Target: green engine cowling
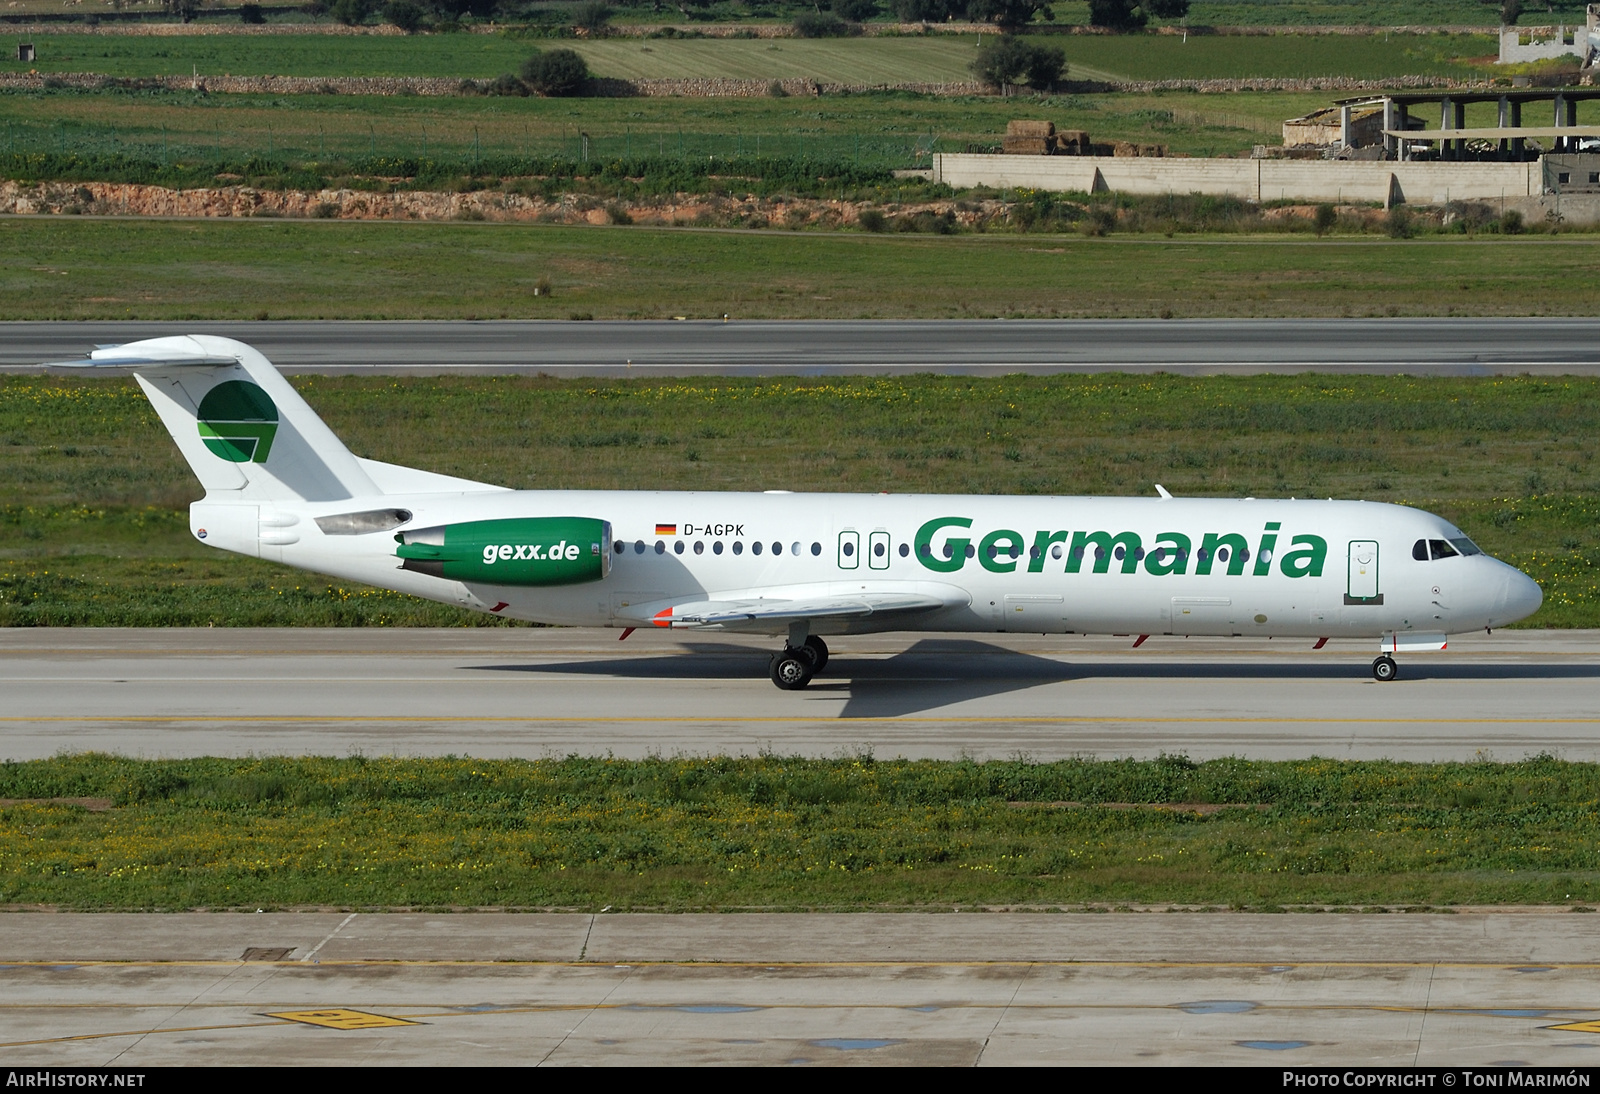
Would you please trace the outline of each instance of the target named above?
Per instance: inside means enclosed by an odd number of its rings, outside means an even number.
[[[601,580],[610,572],[610,522],[582,517],[540,517],[474,521],[397,533],[396,538],[403,569],[454,580],[505,586],[548,586],[576,584]]]

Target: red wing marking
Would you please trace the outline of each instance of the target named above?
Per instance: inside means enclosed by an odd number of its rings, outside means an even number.
[[[509,606],[509,602],[501,601],[488,610],[492,613],[497,613]]]
[[[653,624],[658,627],[670,628],[671,622],[672,608],[668,608],[656,613],[652,620]]]

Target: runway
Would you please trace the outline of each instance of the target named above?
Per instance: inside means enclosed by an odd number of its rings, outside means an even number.
[[[150,914],[8,914],[0,935],[0,1053],[10,1066],[283,1065],[738,1063],[813,1066],[852,1064],[1252,1064],[1264,1066],[1592,1066],[1600,1052],[1600,1007],[1593,990],[1600,950],[1587,916],[1552,910],[1444,915],[1045,914],[733,915],[224,913]]]
[[[1159,320],[744,321],[545,322],[541,321],[328,322],[13,322],[0,324],[0,372],[33,372],[40,362],[83,357],[94,345],[181,333],[218,333],[249,342],[289,373],[624,375],[910,373],[994,374],[1117,371],[1199,374],[1303,371],[1469,375],[1600,373],[1600,318],[1517,319]]]
[[[424,630],[205,629],[201,630],[0,629],[0,758],[19,760],[94,749],[144,757],[257,754],[542,756],[572,754],[847,754],[869,750],[878,757],[1153,757],[1162,753],[1283,759],[1311,756],[1416,760],[1517,759],[1546,751],[1571,760],[1600,761],[1600,632],[1515,631],[1454,637],[1447,652],[1401,656],[1399,681],[1379,685],[1368,672],[1375,650],[1366,643],[1333,643],[1317,652],[1306,642],[1154,638],[1135,650],[1129,638],[886,635],[833,640],[830,666],[803,692],[780,692],[766,677],[770,640],[639,632],[623,643],[615,631],[519,628]]]

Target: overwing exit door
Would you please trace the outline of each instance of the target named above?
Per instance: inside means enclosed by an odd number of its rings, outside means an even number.
[[[1349,541],[1347,560],[1347,592],[1343,601],[1348,605],[1371,604],[1383,604],[1379,578],[1379,544],[1374,540]]]

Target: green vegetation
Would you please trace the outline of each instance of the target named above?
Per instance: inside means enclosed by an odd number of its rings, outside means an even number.
[[[1272,37],[1190,36],[1153,35],[1030,37],[1029,41],[1058,45],[1066,51],[1069,79],[1161,80],[1176,79],[1351,77],[1382,79],[1411,74],[1485,79],[1489,75],[1480,62],[1497,55],[1498,43],[1489,35],[1377,35],[1363,36],[1276,36]]]
[[[1537,577],[1547,598],[1533,625],[1600,626],[1600,471],[1594,460],[1600,428],[1600,381],[1585,379],[1430,379],[1395,377],[1055,377],[561,382],[546,378],[299,378],[295,384],[358,455],[524,488],[877,490],[1013,494],[1143,494],[1157,481],[1185,496],[1341,496],[1416,504],[1454,520],[1491,552]],[[9,377],[0,382],[0,597],[0,625],[481,624],[500,621],[315,578],[266,563],[222,554],[192,540],[183,508],[201,492],[132,381]]]
[[[1156,141],[1191,155],[1235,155],[1258,143],[1280,143],[1282,121],[1327,105],[1329,95],[1304,93],[1096,95],[1062,95],[1025,102],[989,97],[946,98],[899,93],[747,99],[553,99],[488,96],[430,97],[203,95],[190,92],[53,90],[0,94],[0,154],[127,154],[170,164],[211,164],[255,158],[315,161],[351,156],[428,158],[488,155],[579,159],[585,132],[592,160],[633,159],[646,155],[692,159],[746,155],[822,158],[895,167],[912,166],[930,151],[964,151],[969,144],[994,145],[1014,116],[1046,118],[1065,128],[1088,129],[1096,140]]]
[[[1192,761],[923,762],[785,758],[519,761],[284,758],[142,761],[91,754],[0,765],[0,799],[109,798],[110,810],[37,802],[0,805],[0,903],[94,909],[289,907],[566,907],[626,910],[1169,902],[1227,907],[1497,904],[1566,904],[1586,910],[1600,898],[1600,769],[1543,757],[1508,764]],[[1201,804],[1203,809],[1151,809],[1138,805]]]
[[[399,76],[489,79],[517,69],[541,43],[507,35],[356,36],[147,36],[61,34],[32,36],[39,53],[33,63],[0,53],[0,71],[89,72],[128,78],[178,75]],[[1201,35],[1032,36],[1028,42],[1065,49],[1069,79],[1143,79],[1349,76],[1376,79],[1405,75],[1486,76],[1480,62],[1498,51],[1490,35],[1397,34],[1248,37]],[[595,76],[630,79],[699,77],[808,78],[825,82],[902,83],[972,80],[971,66],[981,42],[978,35],[955,35],[855,38],[716,39],[596,38],[561,42],[581,55]]]
[[[1460,295],[1445,309],[1481,315],[1593,314],[1600,310],[1600,287],[1590,276],[1600,244],[1593,236],[1440,237],[1411,241],[1350,237],[1180,237],[984,234],[950,235],[675,230],[671,228],[268,220],[159,222],[62,217],[49,219],[0,218],[0,244],[10,261],[0,269],[0,319],[369,318],[518,318],[723,316],[741,318],[1033,317],[1434,315],[1441,311],[1440,286]],[[546,277],[556,291],[535,297],[532,289]]]

